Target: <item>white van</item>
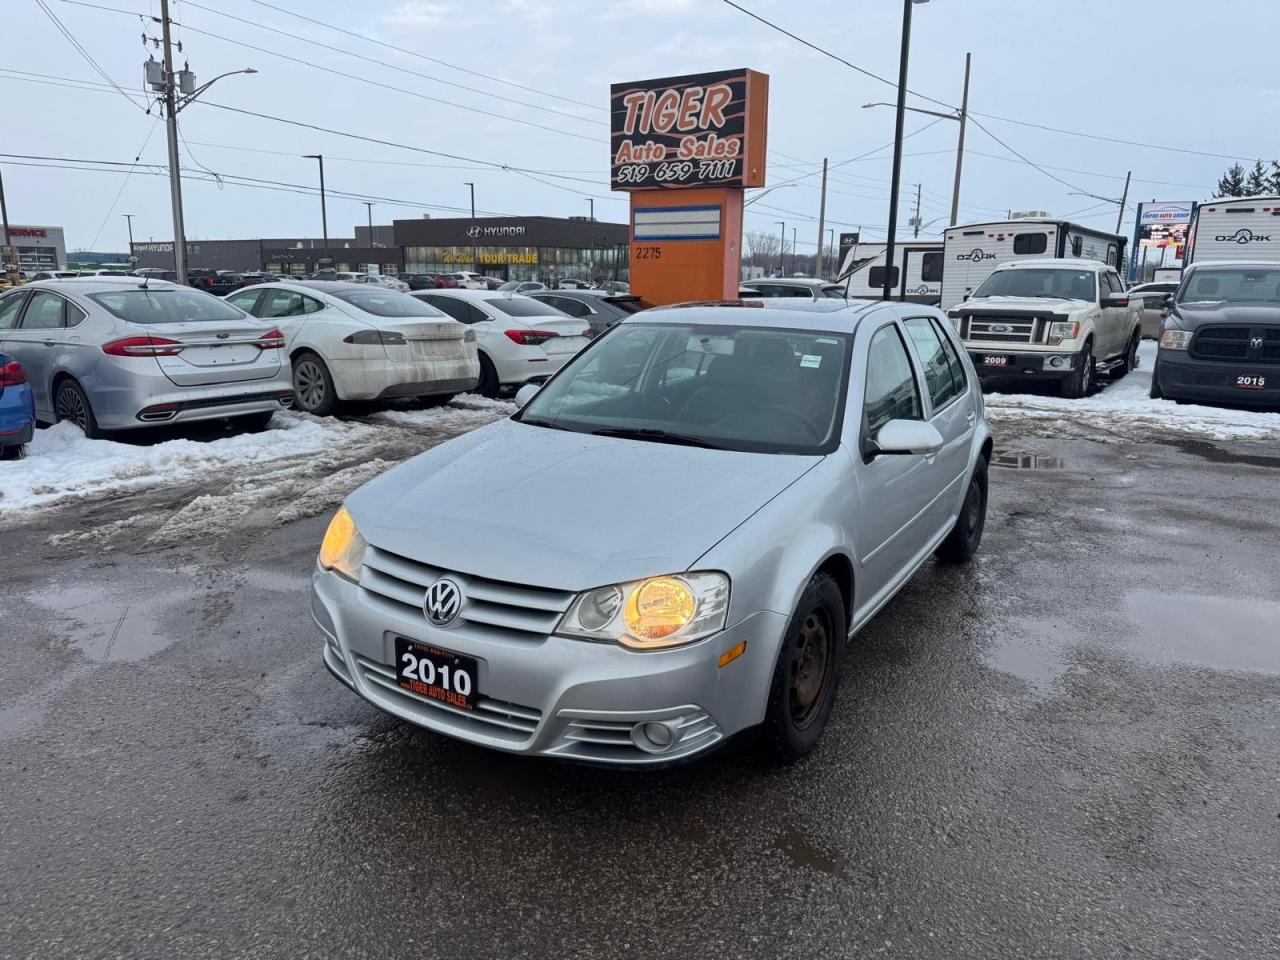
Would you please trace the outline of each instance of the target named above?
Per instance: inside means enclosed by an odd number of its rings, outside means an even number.
[[[1206,201],[1198,205],[1193,213],[1188,236],[1188,247],[1184,260],[1184,268],[1194,263],[1209,262],[1240,261],[1280,263],[1280,196],[1261,196],[1248,198],[1228,198]]]
[[[1067,258],[1099,261],[1118,270],[1125,261],[1126,238],[1067,221],[1048,218],[1024,218],[1000,222],[957,225],[945,231],[941,308],[947,310],[961,302],[1001,264],[1037,258]]]
[[[941,296],[943,276],[943,243],[936,241],[917,241],[896,243],[890,283],[893,300],[937,305]],[[848,251],[835,282],[847,284],[847,298],[876,299],[883,296],[886,244],[856,244]]]

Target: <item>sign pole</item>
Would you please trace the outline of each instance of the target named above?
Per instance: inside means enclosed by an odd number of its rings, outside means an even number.
[[[823,244],[825,224],[825,212],[827,189],[828,167],[828,158],[824,158],[821,186],[818,231],[818,240],[814,276],[821,279],[823,270]]]

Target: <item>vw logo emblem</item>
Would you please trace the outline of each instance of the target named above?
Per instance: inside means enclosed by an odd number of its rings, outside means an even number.
[[[473,224],[467,228],[465,232],[467,237],[471,239],[475,239],[480,237],[483,229],[478,225]]]
[[[1012,328],[1006,324],[993,324],[989,329],[995,333],[1006,333],[1010,332]]]
[[[1254,349],[1262,349],[1265,340],[1261,337],[1253,337],[1250,341],[1250,346]]]
[[[460,612],[463,597],[460,586],[450,579],[442,578],[431,584],[426,590],[423,606],[424,613],[429,622],[437,626],[446,626],[454,621]]]

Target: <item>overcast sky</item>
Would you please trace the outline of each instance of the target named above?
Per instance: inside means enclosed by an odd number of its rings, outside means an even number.
[[[373,206],[375,223],[466,207],[472,180],[479,210],[496,214],[584,215],[593,194],[598,219],[626,220],[626,196],[607,189],[609,83],[743,66],[771,75],[769,184],[814,172],[824,155],[840,165],[829,186],[828,225],[882,238],[887,221],[889,149],[894,112],[861,104],[894,98],[893,88],[813,51],[717,0],[269,0],[322,23],[310,23],[250,0],[173,0],[184,52],[200,82],[227,71],[254,66],[257,75],[226,77],[205,96],[216,103],[461,157],[460,161],[195,105],[181,114],[184,168],[315,187],[316,163],[300,156],[323,152],[329,190],[389,198]],[[1205,199],[1231,158],[1280,157],[1280,80],[1274,68],[1280,4],[1266,0],[934,0],[915,7],[909,89],[952,105],[959,102],[965,51],[974,54],[970,109],[990,133],[1067,184],[1018,160],[983,130],[969,126],[961,220],[1002,217],[1006,209],[1047,211],[1098,226],[1114,226],[1116,208],[1075,192],[1118,198],[1126,170],[1133,170],[1132,199]],[[4,0],[1,153],[122,162],[165,163],[164,125],[109,87],[33,0]],[[33,167],[0,155],[11,223],[65,226],[69,249],[125,250],[127,212],[137,240],[172,238],[167,180],[160,176]],[[872,72],[896,80],[902,3],[897,0],[739,0],[742,6]],[[187,180],[184,187],[188,239],[319,236],[319,199],[296,193]],[[143,26],[137,14],[158,13],[160,0],[90,0],[120,14],[62,0],[42,0],[111,79],[142,103]],[[925,233],[935,235],[949,212],[957,123],[909,114],[901,228],[922,182]],[[749,231],[797,227],[801,253],[816,243],[819,177],[774,190],[749,209]],[[330,236],[347,236],[367,218],[363,202],[329,197]],[[995,117],[1192,151],[1176,152],[1049,132]],[[77,89],[21,80],[17,72],[92,82]],[[536,179],[474,160],[540,171]],[[354,33],[413,52],[403,53],[359,39]]]

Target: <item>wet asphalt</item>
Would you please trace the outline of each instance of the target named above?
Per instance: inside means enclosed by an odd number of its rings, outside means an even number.
[[[1273,445],[1191,442],[1102,443],[1029,437],[1001,427],[985,542],[978,561],[960,570],[928,565],[851,645],[831,729],[816,755],[787,769],[769,765],[742,747],[683,769],[654,774],[619,773],[498,755],[413,729],[364,705],[323,671],[305,589],[325,517],[282,521],[261,506],[193,534],[150,540],[123,519],[185,514],[201,491],[186,486],[64,508],[0,532],[0,958],[537,957],[1266,958],[1280,955],[1280,452]]]

